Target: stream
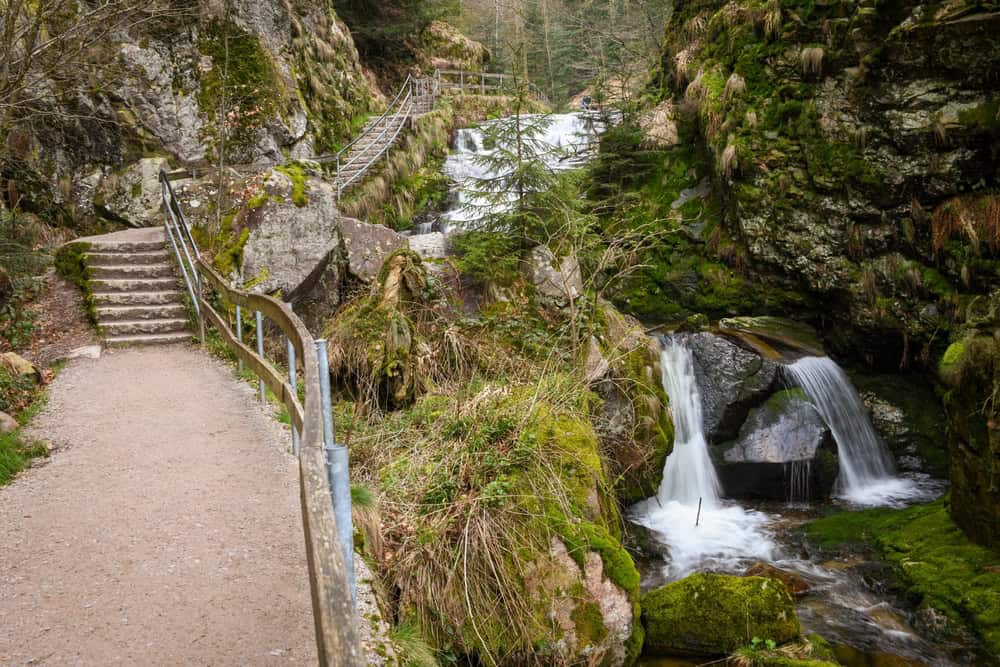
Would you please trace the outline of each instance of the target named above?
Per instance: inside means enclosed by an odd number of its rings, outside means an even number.
[[[701,398],[690,351],[680,341],[669,338],[662,340],[663,385],[670,398],[675,425],[674,450],[665,463],[663,480],[657,495],[633,506],[627,514],[639,533],[638,565],[646,591],[699,571],[742,574],[754,563],[764,562],[799,576],[808,584],[809,592],[795,602],[804,633],[818,633],[833,644],[845,665],[862,664],[923,665],[960,665],[962,658],[921,638],[907,622],[908,614],[894,600],[874,594],[860,573],[865,565],[861,560],[818,561],[811,558],[795,529],[804,522],[820,516],[829,505],[853,508],[877,506],[901,507],[911,503],[930,501],[942,493],[945,484],[921,475],[896,476],[890,456],[871,426],[862,403],[842,370],[829,358],[807,357],[786,367],[787,374],[801,385],[832,431],[839,450],[840,475],[834,498],[826,503],[740,503],[720,498],[719,484],[703,429]],[[653,659],[647,665],[685,665],[697,662]]]

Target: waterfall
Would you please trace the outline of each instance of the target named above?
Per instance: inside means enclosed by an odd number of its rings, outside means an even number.
[[[894,465],[890,454],[871,424],[862,401],[844,372],[835,362],[827,357],[805,357],[786,367],[787,373],[805,392],[830,429],[837,444],[840,470],[838,485],[841,496],[854,502],[870,505],[891,503],[913,495],[916,491],[911,481],[896,478]]]
[[[783,472],[786,480],[786,487],[789,491],[787,500],[792,503],[807,502],[811,499],[810,494],[811,460],[798,460],[785,463]]]
[[[674,447],[664,466],[664,474],[657,495],[634,505],[629,512],[631,521],[648,528],[669,551],[669,560],[664,573],[669,579],[677,579],[699,569],[735,571],[754,560],[771,560],[775,546],[768,527],[769,516],[721,500],[719,483],[709,453],[703,426],[701,397],[694,370],[693,354],[678,337],[662,340],[661,362],[663,387],[668,395],[675,428]]]
[[[478,219],[482,216],[483,210],[489,203],[476,195],[475,187],[478,180],[501,177],[476,161],[476,155],[491,155],[496,149],[485,144],[483,128],[488,127],[490,123],[509,122],[508,118],[485,122],[478,128],[458,129],[454,142],[455,148],[446,159],[443,170],[456,184],[454,203],[451,208],[444,216],[446,231]],[[582,166],[596,154],[600,134],[604,128],[602,122],[587,114],[572,113],[546,115],[544,128],[533,141],[538,152],[543,156],[546,167],[554,171],[562,171]],[[522,116],[529,120],[538,116]]]
[[[674,448],[665,465],[663,479],[659,488],[658,497],[661,503],[676,501],[685,504],[697,504],[701,498],[704,507],[713,507],[718,504],[720,487],[715,470],[710,458],[703,428],[702,401],[694,371],[693,355],[691,350],[672,339],[666,339],[661,352],[662,384],[670,399],[675,431]]]

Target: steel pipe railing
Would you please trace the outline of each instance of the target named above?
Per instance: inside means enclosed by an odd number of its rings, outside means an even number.
[[[163,201],[167,210],[166,225],[202,330],[206,321],[217,330],[224,343],[245,367],[249,367],[287,410],[292,429],[300,434],[298,452],[300,498],[319,664],[354,667],[369,664],[361,645],[354,609],[353,568],[348,570],[348,562],[353,562],[353,552],[344,554],[344,533],[351,531],[349,504],[345,515],[342,499],[351,497],[346,465],[327,460],[329,447],[337,448],[326,436],[326,412],[321,384],[323,374],[329,382],[328,370],[321,370],[316,344],[305,325],[285,303],[269,296],[251,293],[232,287],[199,253],[165,171],[160,171]],[[233,330],[205,296],[213,291],[222,301],[273,323],[286,336],[291,365],[296,358],[301,364],[305,395],[304,404],[300,401],[292,373],[288,378],[263,355],[262,335],[258,333],[257,352],[242,341],[242,319],[238,320]],[[339,494],[333,495],[330,479],[333,472]],[[337,460],[347,462],[341,453]]]

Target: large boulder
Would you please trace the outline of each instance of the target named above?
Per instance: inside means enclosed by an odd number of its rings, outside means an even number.
[[[718,476],[727,496],[739,498],[768,499],[783,501],[805,501],[828,497],[833,487],[838,471],[836,448],[831,432],[800,388],[777,392],[765,403],[751,411],[735,442],[725,444],[714,448]]]
[[[244,281],[251,283],[254,291],[261,293],[281,292],[286,301],[309,291],[331,263],[343,263],[340,220],[336,206],[336,192],[333,186],[320,179],[307,178],[297,172],[289,173],[275,169],[269,173],[262,185],[262,191],[248,202],[247,226],[250,231],[243,249],[242,273]]]
[[[646,632],[644,652],[656,655],[725,655],[751,643],[754,637],[767,638],[780,644],[797,638],[801,631],[791,596],[781,582],[766,577],[739,577],[721,574],[699,573],[649,592],[641,599],[642,617]]]
[[[378,276],[387,257],[394,252],[409,248],[407,238],[383,225],[370,224],[352,218],[342,217],[338,219],[340,235],[343,241],[347,262],[347,269],[352,276],[364,282],[370,282]]]
[[[560,306],[567,305],[583,293],[582,277],[579,264],[574,254],[557,258],[547,245],[539,245],[531,250],[524,264],[525,275],[534,286],[539,296]]]
[[[99,216],[135,227],[158,226],[163,224],[164,216],[159,179],[159,171],[166,163],[166,158],[144,158],[120,171],[107,173],[100,180],[93,195],[92,205]]]
[[[693,352],[694,368],[702,398],[703,420],[706,437],[711,442],[720,442],[735,437],[751,408],[760,403],[772,392],[778,382],[779,368],[776,363],[744,348],[725,338],[709,333],[696,333],[684,337],[684,342]]]

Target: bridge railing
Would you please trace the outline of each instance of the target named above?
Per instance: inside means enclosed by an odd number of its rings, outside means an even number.
[[[203,342],[206,323],[216,329],[228,349],[260,378],[262,395],[265,385],[286,408],[297,443],[301,506],[319,665],[367,665],[358,634],[353,599],[353,546],[348,556],[343,532],[350,534],[349,486],[336,489],[341,499],[336,514],[343,515],[343,493],[347,493],[346,521],[337,521],[327,458],[333,451],[332,415],[323,398],[329,396],[329,373],[323,373],[321,360],[325,358],[325,341],[315,341],[304,324],[285,303],[271,297],[235,289],[200,255],[166,172],[161,170],[159,177],[166,212],[166,228],[197,316]],[[262,322],[264,318],[276,325],[285,335],[289,354],[289,379],[264,356]],[[240,308],[254,312],[257,318],[256,352],[243,342]],[[236,326],[231,329],[227,319],[217,311],[206,294],[214,292],[218,299],[235,307],[237,312]],[[299,361],[304,373],[305,402],[300,402],[295,374]]]
[[[439,93],[455,92],[459,94],[504,95],[516,92],[518,85],[526,84],[528,95],[534,99],[548,103],[547,97],[535,84],[522,78],[503,73],[477,72],[461,70],[437,69],[434,76]]]

